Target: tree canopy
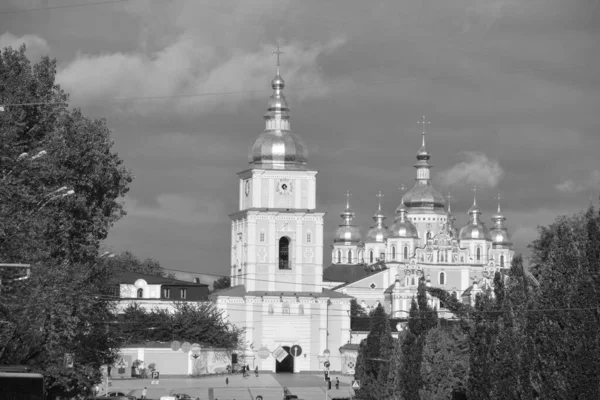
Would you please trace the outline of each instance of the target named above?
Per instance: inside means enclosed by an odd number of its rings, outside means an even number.
[[[112,362],[120,343],[104,333],[107,322],[113,312],[111,304],[98,294],[108,293],[107,283],[110,270],[104,260],[98,258],[98,250],[113,223],[125,214],[121,199],[127,192],[132,175],[112,148],[113,144],[105,119],[87,119],[79,109],[68,109],[68,95],[55,83],[56,61],[45,56],[33,66],[26,56],[26,47],[17,50],[7,47],[0,53],[0,103],[5,107],[0,116],[0,262],[30,264],[32,272],[28,280],[14,281],[14,270],[0,268],[3,284],[0,294],[0,336],[4,343],[0,343],[0,364],[26,364],[45,375],[50,395],[72,396],[100,379],[99,366]],[[72,369],[64,363],[65,353],[72,354],[75,361]]]

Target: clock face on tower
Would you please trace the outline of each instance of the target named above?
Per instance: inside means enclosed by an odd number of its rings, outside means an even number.
[[[293,182],[287,179],[280,179],[277,184],[277,189],[276,187],[277,193],[278,193],[282,195],[288,195],[292,193],[293,191]]]
[[[249,180],[245,180],[244,187],[245,195],[248,196],[250,191],[250,187]]]

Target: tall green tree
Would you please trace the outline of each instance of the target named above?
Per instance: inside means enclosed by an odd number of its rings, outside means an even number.
[[[213,283],[213,287],[214,291],[230,288],[231,286],[231,280],[229,276],[223,276],[218,279]]]
[[[126,271],[139,273],[158,276],[168,276],[167,272],[163,269],[161,265],[156,259],[148,258],[141,260],[130,251],[124,251],[108,259],[107,262],[109,265],[115,272]]]
[[[379,400],[384,398],[388,392],[388,383],[390,358],[394,345],[393,339],[391,335],[390,323],[383,307],[379,304],[371,317],[370,331],[366,339],[361,342],[355,374],[355,378],[361,381],[361,388],[356,391],[356,398],[366,400]]]
[[[98,294],[109,290],[105,286],[110,274],[105,262],[98,259],[98,250],[113,223],[124,215],[121,199],[127,192],[132,176],[112,147],[113,143],[105,120],[86,118],[79,109],[68,109],[68,95],[55,83],[56,61],[45,57],[32,66],[26,55],[26,49],[23,45],[18,51],[7,47],[0,52],[0,102],[5,109],[0,113],[0,263],[31,263],[32,271],[29,280],[9,281],[16,276],[10,269],[0,268],[3,284],[0,294],[0,324],[12,327],[8,336],[8,343],[1,355],[0,363],[25,364],[46,375],[50,395],[58,394],[72,396],[99,379],[99,366],[110,362],[118,347],[118,341],[106,335],[103,327],[111,314],[111,304]],[[64,353],[74,354],[75,362],[73,369],[64,365]]]

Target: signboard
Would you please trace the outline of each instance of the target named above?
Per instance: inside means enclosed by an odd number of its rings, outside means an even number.
[[[159,384],[159,381],[157,380],[153,380],[152,379],[151,384]]]
[[[328,368],[330,367],[330,363],[329,361],[325,361],[324,366],[326,367],[324,368]]]
[[[260,348],[257,353],[258,357],[262,359],[266,359],[270,356],[271,352],[270,351],[267,347],[264,346]]]
[[[152,371],[151,374],[151,379],[154,380],[159,380],[159,372],[157,371]]]
[[[172,342],[171,343],[171,349],[174,351],[176,351],[180,349],[181,347],[181,343],[178,341],[174,341]]]
[[[190,343],[189,342],[185,342],[181,345],[181,349],[184,353],[188,353],[190,351],[191,347]]]
[[[352,381],[351,385],[352,389],[360,389],[360,381],[358,380],[354,380],[356,381]]]
[[[256,400],[263,400],[263,397],[259,395],[256,397]]]
[[[355,374],[355,370],[353,369],[349,369],[345,372],[350,375],[354,375]]]
[[[295,345],[291,347],[290,352],[291,353],[293,357],[297,357],[301,355],[302,354],[302,350],[301,346],[297,345]]]
[[[330,354],[330,350],[329,349],[325,349],[323,352],[323,356],[327,358],[329,358]]]
[[[199,344],[195,343],[193,345],[192,343],[190,350],[193,353],[191,354],[199,355],[201,351],[201,346]]]
[[[276,358],[278,362],[282,362],[289,354],[287,351],[280,346],[279,346],[273,351],[272,355]]]

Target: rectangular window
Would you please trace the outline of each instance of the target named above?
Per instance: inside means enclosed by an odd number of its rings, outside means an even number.
[[[180,298],[182,299],[186,299],[187,295],[187,289],[180,289]]]
[[[164,288],[163,291],[163,297],[167,299],[170,298],[170,288]]]
[[[311,233],[309,233],[311,232],[307,233],[306,240],[307,243],[311,243]]]
[[[260,242],[265,242],[265,234],[262,232],[261,231],[259,238]]]

